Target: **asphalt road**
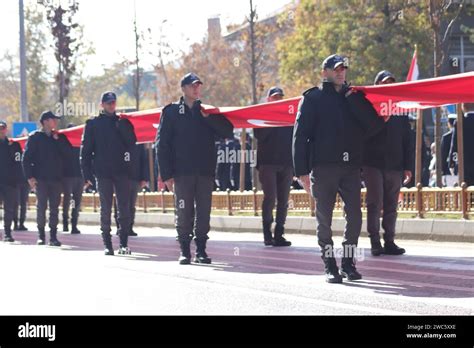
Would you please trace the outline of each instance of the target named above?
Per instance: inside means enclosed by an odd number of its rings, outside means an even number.
[[[3,301],[0,307],[0,315],[131,315],[229,314],[318,315],[472,315],[474,311],[474,244],[419,241],[402,241],[398,244],[407,249],[405,256],[386,256],[375,258],[370,255],[368,238],[361,238],[360,247],[365,248],[364,260],[358,262],[357,267],[364,277],[361,281],[338,284],[325,284],[322,261],[318,255],[316,237],[301,235],[286,236],[294,243],[290,248],[264,247],[259,233],[210,233],[208,252],[214,264],[181,266],[177,262],[179,251],[174,230],[155,228],[136,228],[138,236],[130,239],[131,256],[104,256],[101,238],[96,227],[80,225],[83,235],[60,234],[59,239],[64,243],[61,248],[36,245],[36,232],[14,232],[15,244],[0,243],[0,256],[2,292]],[[118,247],[118,238],[114,236],[114,246]],[[341,238],[335,238],[336,244],[340,246]]]

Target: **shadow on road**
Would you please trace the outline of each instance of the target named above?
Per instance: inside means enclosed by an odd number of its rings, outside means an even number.
[[[370,250],[365,249],[365,260],[358,262],[358,269],[365,276],[363,280],[355,282],[345,282],[343,286],[369,289],[376,293],[392,294],[411,297],[468,298],[474,297],[474,257],[449,257],[437,255],[426,256],[408,254],[400,257],[388,256],[375,258],[370,255]],[[207,253],[213,258],[213,265],[197,265],[197,267],[207,267],[219,272],[231,272],[261,274],[288,274],[310,276],[321,276],[324,272],[323,264],[316,247],[295,247],[283,248],[265,247],[262,242],[209,240]],[[176,261],[179,255],[179,246],[175,238],[162,236],[141,236],[130,238],[129,244],[133,255],[125,256],[132,262],[137,261],[167,262]],[[73,251],[102,252],[103,248],[100,235],[83,234],[79,235],[62,234],[58,237],[64,245],[59,249],[65,252]],[[36,243],[37,232],[30,232],[15,232],[14,236],[17,241],[14,245],[19,247]],[[118,248],[118,236],[113,236],[114,247]],[[316,291],[318,284],[319,280],[314,282]]]

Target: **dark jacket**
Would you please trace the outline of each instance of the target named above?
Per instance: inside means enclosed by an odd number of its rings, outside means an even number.
[[[463,122],[463,136],[464,158],[464,164],[465,170],[474,171],[474,112],[470,112],[465,115]],[[452,138],[450,154],[449,158],[452,158],[451,165],[457,164],[457,153],[458,149],[457,142],[457,135],[458,129],[455,122],[455,126]]]
[[[396,171],[411,170],[411,165],[414,155],[411,144],[410,127],[409,121],[407,116],[392,116],[383,126],[379,132],[367,140],[364,145],[364,150],[363,165],[373,167],[384,170],[392,170]]]
[[[126,176],[130,177],[130,152],[132,147],[136,142],[136,137],[132,123],[127,118],[121,118],[116,115],[108,115],[103,112],[100,115],[87,121],[85,126],[80,153],[81,159],[81,166],[84,179],[92,181],[94,175],[99,178],[110,178],[118,176]]]
[[[51,135],[49,135],[43,131],[39,130],[34,132],[30,135],[26,144],[23,156],[23,170],[27,179],[35,178],[36,180],[53,181],[57,181],[63,179],[64,168],[71,153],[72,149],[72,145],[64,134],[58,134],[57,140]]]
[[[75,178],[77,177],[82,178],[82,172],[80,164],[80,148],[78,147],[73,147],[71,151],[70,155],[67,159],[67,164],[64,168],[64,177],[71,178]]]
[[[131,149],[130,176],[131,180],[138,181],[144,181],[148,182],[150,177],[149,172],[149,161],[147,156],[147,152],[143,144],[133,145]]]
[[[442,167],[442,171],[443,175],[450,175],[449,165],[450,161],[449,154],[450,156],[450,151],[452,140],[453,133],[454,129],[450,129],[447,133],[443,134],[441,140],[441,153]]]
[[[241,161],[238,155],[242,148],[240,141],[240,138],[234,138],[232,145],[232,150],[236,155],[237,161],[233,161],[230,168],[231,174],[231,180],[232,190],[236,191],[240,190],[240,173]],[[245,171],[245,176],[244,174],[245,181],[243,190],[247,191],[252,190],[253,187],[252,182],[252,175],[251,166],[246,156]],[[251,150],[251,140],[249,136],[247,136],[247,140],[244,148],[248,154]]]
[[[231,178],[231,163],[228,161],[218,161],[216,169],[216,177],[218,181],[218,186],[221,191],[225,191],[228,189],[232,189]],[[233,140],[229,139],[225,140],[221,140],[217,145],[218,157],[223,155],[221,154],[229,154],[232,149],[233,144]]]
[[[355,167],[362,167],[363,144],[367,136],[375,132],[383,122],[370,103],[361,92],[352,93],[349,97],[345,97],[346,87],[338,93],[332,83],[324,82],[321,90],[315,87],[305,92],[299,106],[293,136],[293,159],[296,176],[306,175],[310,173],[313,167],[320,165],[333,164]]]
[[[0,140],[0,185],[15,186],[23,181],[24,176],[23,176],[21,164],[22,149],[19,143],[11,141],[7,138],[4,141]]]
[[[293,127],[271,127],[269,128],[264,128],[254,129],[254,133],[255,137],[258,141],[257,154],[257,170],[260,165],[275,165],[293,167],[292,152]]]
[[[160,174],[163,181],[179,176],[194,175],[215,176],[217,157],[215,146],[215,138],[233,138],[233,124],[221,115],[210,115],[206,118],[202,116],[200,101],[196,101],[191,110],[184,102],[183,96],[178,102],[170,104],[163,109],[156,138],[157,156]]]

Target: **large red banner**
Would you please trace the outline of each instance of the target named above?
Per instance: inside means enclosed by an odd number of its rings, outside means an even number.
[[[354,89],[363,92],[381,116],[385,116],[393,114],[402,114],[412,110],[434,107],[465,102],[474,102],[474,72],[459,74],[430,79],[376,86],[354,87]],[[227,117],[233,124],[235,128],[249,128],[272,127],[293,126],[301,96],[276,102],[262,104],[243,107],[215,107],[207,105],[202,105],[208,114],[221,114]],[[125,114],[121,115],[130,119],[134,126],[139,143],[148,143],[154,141],[161,114],[161,108]],[[59,131],[66,134],[73,146],[80,146],[82,134],[84,125]],[[24,145],[26,138],[15,139]]]

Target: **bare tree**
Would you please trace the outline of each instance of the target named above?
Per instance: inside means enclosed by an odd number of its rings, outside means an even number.
[[[76,73],[76,59],[78,51],[82,44],[75,35],[75,31],[80,30],[79,24],[75,22],[74,18],[79,8],[79,4],[76,0],[69,3],[68,7],[64,8],[60,5],[58,6],[52,3],[45,3],[44,5],[47,11],[47,15],[51,30],[55,40],[55,57],[58,63],[58,72],[56,76],[56,80],[59,88],[59,102],[63,105],[70,92],[71,77]]]

